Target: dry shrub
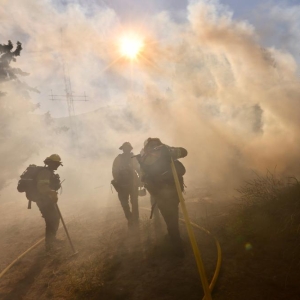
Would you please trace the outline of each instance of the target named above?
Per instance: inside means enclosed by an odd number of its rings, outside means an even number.
[[[268,170],[265,176],[256,174],[255,178],[245,183],[242,187],[237,190],[240,195],[238,199],[243,208],[242,218],[244,223],[251,222],[259,215],[260,219],[268,220],[268,222],[271,226],[267,229],[278,233],[283,232],[287,233],[288,232],[294,235],[298,235],[300,230],[300,185],[298,181],[295,177],[280,177]]]

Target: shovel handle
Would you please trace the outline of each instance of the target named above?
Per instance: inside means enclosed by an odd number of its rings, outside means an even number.
[[[65,231],[70,244],[73,252],[75,254],[78,252],[75,249],[71,239],[65,223],[59,208],[57,204],[55,204],[61,220]]]

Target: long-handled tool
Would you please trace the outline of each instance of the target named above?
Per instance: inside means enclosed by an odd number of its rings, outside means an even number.
[[[73,252],[73,256],[74,255],[78,254],[78,251],[76,251],[72,242],[68,231],[65,223],[59,208],[57,204],[56,203],[56,208],[58,212],[63,225],[65,231],[70,244]]]

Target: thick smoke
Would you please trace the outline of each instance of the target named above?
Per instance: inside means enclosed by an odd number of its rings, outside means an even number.
[[[40,95],[31,95],[32,100],[41,104],[40,114],[50,110],[54,121],[50,127],[39,114],[28,112],[28,100],[21,99],[18,92],[12,88],[5,101],[1,97],[1,122],[8,130],[1,132],[1,164],[3,171],[0,178],[2,183],[17,179],[16,174],[30,162],[41,163],[46,156],[57,151],[62,157],[65,165],[61,171],[63,177],[67,178],[65,191],[79,198],[99,185],[109,186],[112,159],[118,154],[118,147],[125,141],[130,141],[138,153],[147,137],[160,137],[166,144],[186,147],[190,153],[186,159],[188,187],[210,186],[223,192],[230,192],[255,171],[264,172],[268,168],[283,174],[299,175],[299,99],[300,93],[297,60],[293,51],[279,45],[271,47],[264,43],[261,23],[258,27],[246,21],[238,21],[234,19],[230,10],[216,1],[192,1],[187,8],[185,18],[175,21],[171,13],[165,11],[141,21],[137,20],[139,34],[145,37],[145,48],[139,60],[132,63],[120,58],[117,43],[120,33],[135,29],[133,23],[128,27],[120,22],[115,12],[106,6],[80,4],[76,1],[60,6],[50,1],[2,1],[0,38],[4,42],[9,39],[22,40],[24,50],[16,63],[21,69],[32,73],[26,79],[28,83],[41,91]],[[79,114],[70,125],[66,105],[62,102],[51,102],[48,96],[51,90],[57,93],[64,93],[62,59],[68,64],[67,73],[71,77],[74,93],[87,93],[90,101],[86,103],[75,103],[75,111]],[[280,15],[278,7],[269,14],[273,21]],[[299,34],[300,28],[293,26],[293,34]],[[56,131],[63,126],[69,127],[68,131]],[[13,106],[15,118],[11,113],[9,106]]]

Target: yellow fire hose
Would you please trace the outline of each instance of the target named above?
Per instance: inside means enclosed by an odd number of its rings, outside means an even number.
[[[208,230],[192,222],[189,223],[194,227],[199,229],[212,236],[215,242],[217,249],[217,259],[216,268],[211,282],[209,286],[210,292],[212,292],[214,288],[220,272],[222,257],[222,253],[220,244],[216,237],[211,234]],[[179,219],[180,221],[185,222],[185,220],[183,219]],[[205,297],[202,299],[205,300]]]
[[[188,214],[186,208],[184,200],[180,186],[176,169],[173,160],[172,162],[172,171],[176,185],[176,187],[179,197],[181,205],[182,211],[187,213],[183,217],[187,217],[190,230],[188,233],[192,232],[192,240],[189,234],[189,236],[193,247],[193,245],[194,245],[198,251],[198,252],[200,259],[200,263],[202,264],[202,268],[198,270],[200,274],[202,281],[202,277],[204,274],[205,278],[207,278],[205,272],[204,273],[200,273],[204,269],[203,265],[197,244],[191,226],[192,226],[203,231],[207,234],[212,236],[215,242],[215,243],[217,250],[217,259],[215,271],[212,279],[209,285],[209,289],[210,293],[212,292],[214,288],[220,272],[222,259],[222,253],[220,244],[216,237],[211,234],[207,229],[202,227],[197,224],[190,222]],[[188,228],[188,226],[186,220],[186,219],[179,218],[179,220],[185,223]],[[212,299],[210,295],[208,296],[211,298],[207,298],[205,294],[202,300]],[[143,207],[139,207],[146,210],[151,211],[150,209]],[[194,252],[195,258],[196,258],[195,252]],[[197,267],[198,267],[198,263],[197,263]],[[206,280],[207,283],[207,279]]]
[[[19,256],[10,264],[0,273],[0,280],[6,272],[18,261],[28,253],[35,248],[44,241],[45,238],[43,238],[41,239],[32,246]]]
[[[173,159],[171,161],[171,166],[176,188],[180,202],[184,218],[184,222],[185,222],[188,234],[191,244],[195,258],[197,266],[200,276],[204,293],[205,294],[204,299],[208,300],[212,300],[211,294],[211,290],[209,286],[205,270],[199,249],[196,240],[189,217],[185,204],[185,201],[183,197],[179,181],[178,176]],[[211,285],[212,287],[214,282],[215,284],[216,279],[212,281]]]
[[[210,281],[209,288],[211,292],[212,292],[214,288],[220,272],[222,259],[222,253],[220,244],[216,237],[211,234],[206,228],[202,227],[195,223],[191,222],[190,221],[191,226],[192,226],[202,231],[211,236],[214,240],[216,245],[217,251],[217,259],[215,271],[211,283]],[[144,207],[140,207],[140,208],[151,212],[151,209]],[[179,218],[180,221],[184,223],[185,223],[185,220],[181,218]],[[205,297],[202,299],[205,300]]]
[[[174,178],[178,195],[180,200],[182,210],[184,215],[184,219],[178,219],[186,224],[186,225],[192,247],[195,257],[203,288],[205,293],[203,300],[212,300],[211,293],[215,285],[220,272],[222,256],[221,248],[219,243],[215,236],[214,236],[206,229],[192,222],[190,222],[189,218],[182,193],[179,182],[178,177],[175,166],[172,159],[171,165]],[[192,226],[201,230],[205,232],[213,237],[217,248],[217,257],[218,255],[216,267],[212,280],[208,287],[208,282],[199,250],[196,241],[192,228]],[[0,273],[0,280],[6,272],[18,261],[28,253],[35,248],[45,240],[42,238],[32,246],[20,255],[11,263]]]
[[[0,280],[8,270],[16,263],[28,253],[38,246],[39,245],[45,240],[45,237],[44,237],[37,242],[20,255],[4,269],[0,274]],[[75,250],[73,245],[69,237],[69,236],[68,232],[66,228],[66,224],[64,222],[58,207],[57,205],[58,212],[59,210],[60,217],[63,223],[65,231],[66,231],[68,239],[69,239],[73,252],[73,254],[77,254],[78,252]]]

